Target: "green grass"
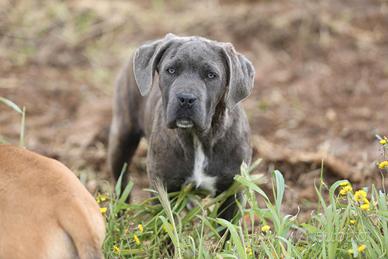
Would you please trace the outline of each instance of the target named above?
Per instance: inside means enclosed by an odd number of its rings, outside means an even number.
[[[110,194],[108,200],[99,204],[108,207],[107,218],[107,234],[104,246],[104,252],[107,258],[354,258],[387,258],[388,240],[388,220],[387,195],[373,186],[367,193],[369,210],[362,210],[352,191],[340,196],[339,191],[344,188],[345,180],[338,181],[328,188],[322,180],[316,190],[319,199],[320,209],[314,212],[307,222],[299,223],[296,215],[283,215],[282,210],[282,200],[285,193],[285,181],[280,171],[274,171],[272,176],[273,186],[273,200],[260,188],[261,176],[251,175],[253,167],[242,166],[241,175],[236,176],[234,185],[225,193],[215,198],[205,197],[186,185],[180,192],[167,194],[162,186],[158,186],[156,191],[151,191],[156,196],[138,204],[126,204],[124,201],[132,186],[131,182],[127,187],[126,191],[121,195],[117,187],[115,193]],[[232,222],[217,218],[216,213],[219,203],[240,190],[244,198],[239,207],[239,213]],[[220,228],[227,228],[231,236],[228,241],[218,235]],[[261,231],[264,224],[272,227],[266,232]],[[361,251],[363,245],[366,249]]]
[[[21,108],[13,102],[10,100],[0,96],[0,105],[3,104],[7,106],[16,112],[20,114],[21,118],[20,128],[20,132],[19,145],[23,147],[24,146],[25,130],[25,113],[26,115],[25,107]],[[0,134],[0,144],[2,143],[6,143],[6,140]]]

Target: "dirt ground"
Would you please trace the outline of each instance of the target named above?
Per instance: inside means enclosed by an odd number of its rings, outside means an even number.
[[[342,166],[325,171],[325,179],[330,183],[347,175],[358,185],[381,184],[381,178],[375,162],[383,159],[375,134],[388,135],[388,2],[383,0],[309,1],[145,1],[140,4],[136,1],[51,1],[44,5],[31,1],[4,1],[0,9],[0,95],[26,108],[26,147],[62,161],[76,172],[91,192],[109,189],[109,176],[106,165],[107,134],[111,117],[111,101],[114,79],[121,64],[128,58],[131,51],[144,41],[161,37],[169,31],[179,35],[199,35],[222,41],[228,41],[253,61],[256,69],[255,87],[253,93],[243,104],[247,112],[253,134],[269,145],[265,152],[255,141],[255,158],[265,158],[257,172],[269,175],[274,168],[281,169],[286,179],[287,187],[285,212],[295,213],[300,206],[305,213],[315,207],[314,183],[320,176],[320,162],[293,158],[294,153],[320,154],[323,158],[330,157]],[[20,116],[5,106],[0,104],[0,136],[11,143],[18,143]],[[131,169],[138,193],[146,186],[145,169],[146,144],[142,143]],[[290,154],[287,158],[278,154],[285,150]]]

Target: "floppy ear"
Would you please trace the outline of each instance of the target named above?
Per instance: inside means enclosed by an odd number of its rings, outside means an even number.
[[[136,50],[133,57],[133,71],[136,83],[142,96],[146,96],[150,92],[153,82],[154,75],[158,64],[164,52],[171,44],[177,36],[169,33],[162,39],[157,40],[143,45]]]
[[[228,83],[225,98],[227,108],[232,109],[234,108],[236,104],[240,102],[250,94],[253,87],[254,82],[255,70],[253,66],[249,60],[244,56],[236,52],[234,48],[231,43],[223,44],[222,48],[226,57],[228,68]]]

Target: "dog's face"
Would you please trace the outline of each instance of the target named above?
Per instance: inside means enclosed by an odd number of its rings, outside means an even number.
[[[166,126],[170,128],[194,128],[199,131],[205,131],[210,128],[213,116],[218,105],[231,109],[249,94],[253,85],[254,69],[250,62],[243,56],[235,51],[230,44],[220,43],[197,37],[179,37],[169,34],[163,39],[144,45],[137,50],[134,59],[134,72],[136,81],[142,95],[146,95],[150,90],[155,72],[159,73],[159,85],[162,96]]]
[[[164,54],[160,62],[157,70],[159,74],[159,85],[161,90],[165,112],[166,123],[169,128],[189,128],[193,127],[201,131],[206,131],[211,124],[211,120],[215,110],[226,90],[227,75],[227,64],[225,59],[222,54],[222,50],[216,45],[198,39],[196,40],[172,44]]]

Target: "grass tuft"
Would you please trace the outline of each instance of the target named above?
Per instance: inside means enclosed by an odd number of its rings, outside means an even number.
[[[186,186],[179,192],[167,193],[162,185],[156,185],[155,197],[148,199],[140,204],[128,204],[115,209],[120,198],[111,193],[106,205],[110,208],[107,214],[108,230],[104,251],[107,258],[221,258],[379,258],[387,256],[388,240],[388,222],[387,195],[373,186],[367,195],[369,210],[363,210],[361,205],[367,201],[357,201],[353,190],[341,196],[341,189],[352,184],[345,180],[341,180],[328,187],[322,179],[316,189],[320,205],[319,210],[314,212],[308,222],[297,222],[297,215],[285,215],[282,211],[282,201],[285,194],[285,182],[280,170],[272,173],[273,200],[259,187],[264,178],[260,175],[251,174],[257,162],[252,167],[242,166],[241,173],[235,177],[235,182],[227,192],[213,198],[193,189],[191,185]],[[215,217],[218,206],[228,197],[242,191],[243,200],[239,206],[240,212],[232,222]],[[217,234],[221,228],[226,228],[231,238],[223,244],[224,239]],[[135,235],[139,238],[140,243],[132,241]],[[139,223],[145,228],[141,233],[138,228]]]

